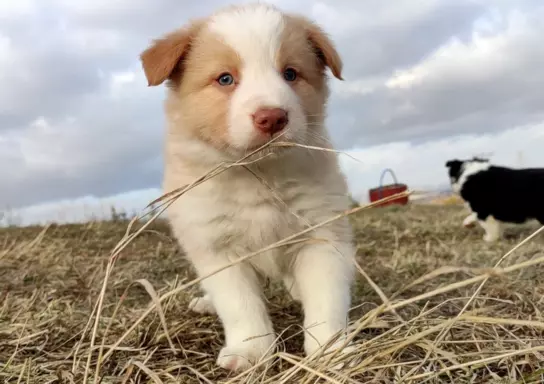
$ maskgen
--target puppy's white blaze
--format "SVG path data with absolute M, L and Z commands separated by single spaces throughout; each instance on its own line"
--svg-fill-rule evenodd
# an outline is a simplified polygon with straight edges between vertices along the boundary
M 235 9 L 227 9 L 214 15 L 210 20 L 209 25 L 210 30 L 221 36 L 224 43 L 236 51 L 240 56 L 243 63 L 249 59 L 253 62 L 260 63 L 265 66 L 275 62 L 276 55 L 280 47 L 280 40 L 284 27 L 284 18 L 282 14 L 279 10 L 272 6 L 264 4 L 251 4 Z
M 281 108 L 287 111 L 290 119 L 298 117 L 303 113 L 298 105 L 298 101 L 294 93 L 278 74 L 275 68 L 270 66 L 267 68 L 260 68 L 252 62 L 248 61 L 247 65 L 242 70 L 241 76 L 242 78 L 241 82 L 231 99 L 231 107 L 229 111 L 229 135 L 231 144 L 238 148 L 262 144 L 267 138 L 253 126 L 252 116 L 258 109 L 263 107 L 270 108 Z
M 298 122 L 297 126 L 304 126 L 304 115 L 297 96 L 283 78 L 277 67 L 278 54 L 284 29 L 284 16 L 274 7 L 263 4 L 252 4 L 235 11 L 225 11 L 214 16 L 211 21 L 209 28 L 221 37 L 224 43 L 236 52 L 240 58 L 242 65 L 240 69 L 240 82 L 232 96 L 229 111 L 229 141 L 235 148 L 244 148 L 263 144 L 267 138 L 253 127 L 252 116 L 260 107 L 275 108 L 281 108 L 287 111 L 291 122 Z M 291 123 L 285 135 L 285 139 L 292 139 L 296 133 L 290 132 L 295 124 Z

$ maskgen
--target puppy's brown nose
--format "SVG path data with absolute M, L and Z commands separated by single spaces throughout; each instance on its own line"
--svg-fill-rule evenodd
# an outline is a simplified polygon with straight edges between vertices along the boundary
M 282 109 L 278 108 L 259 108 L 253 115 L 253 124 L 255 128 L 267 134 L 271 134 L 271 135 L 280 131 L 287 125 L 288 121 L 288 115 L 286 111 Z

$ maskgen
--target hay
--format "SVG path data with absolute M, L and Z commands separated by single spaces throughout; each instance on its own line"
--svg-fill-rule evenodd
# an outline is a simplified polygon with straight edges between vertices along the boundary
M 457 195 L 452 195 L 440 198 L 437 198 L 431 201 L 431 204 L 442 205 L 461 205 L 464 203 L 462 199 Z
M 327 365 L 305 359 L 302 352 L 301 307 L 289 300 L 283 288 L 274 284 L 266 290 L 273 322 L 280 337 L 280 349 L 271 360 L 263 362 L 259 368 L 238 375 L 228 374 L 215 366 L 215 358 L 222 344 L 223 330 L 217 317 L 191 314 L 186 308 L 197 287 L 188 285 L 195 277 L 164 222 L 156 219 L 120 250 L 103 296 L 102 311 L 96 326 L 95 343 L 91 343 L 96 310 L 111 251 L 126 234 L 127 222 L 108 222 L 2 230 L 0 258 L 0 381 L 8 383 L 82 382 L 87 371 L 87 382 L 118 383 L 309 383 L 402 382 L 502 382 L 541 382 L 544 373 L 544 260 L 542 236 L 535 236 L 513 252 L 497 267 L 492 268 L 504 255 L 537 229 L 534 224 L 507 228 L 505 241 L 490 246 L 481 240 L 482 231 L 463 229 L 460 224 L 466 213 L 456 206 L 408 206 L 363 210 L 352 214 L 358 248 L 358 264 L 362 273 L 353 292 L 354 307 L 351 312 L 351 331 L 358 348 L 351 355 L 338 356 Z M 332 367 L 341 359 L 350 360 L 350 366 L 336 372 Z M 163 300 L 167 292 L 179 291 Z M 142 230 L 142 224 L 135 224 L 133 229 Z
M 334 354 L 318 361 L 305 358 L 302 353 L 301 308 L 275 283 L 266 290 L 271 315 L 279 337 L 279 351 L 246 372 L 229 375 L 214 365 L 223 340 L 223 330 L 217 317 L 196 315 L 186 309 L 202 277 L 196 279 L 165 223 L 156 217 L 185 192 L 232 167 L 245 167 L 258 159 L 258 149 L 233 164 L 220 164 L 194 182 L 155 200 L 146 221 L 116 222 L 93 222 L 86 224 L 0 230 L 0 280 L 2 303 L 0 311 L 0 378 L 3 382 L 52 383 L 258 383 L 457 382 L 492 382 L 507 377 L 509 382 L 542 382 L 544 371 L 544 258 L 540 230 L 533 226 L 512 227 L 508 240 L 492 245 L 482 242 L 482 232 L 465 230 L 460 224 L 466 212 L 455 206 L 410 206 L 372 209 L 359 206 L 258 251 L 240 258 L 237 264 L 269 249 L 290 243 L 311 240 L 304 237 L 315 228 L 349 215 L 356 231 L 357 267 L 361 276 L 354 289 L 349 338 L 357 345 L 354 352 L 344 355 Z M 303 146 L 304 150 L 330 150 Z M 395 195 L 372 204 L 400 197 Z M 334 369 L 343 361 L 344 369 Z M 294 146 L 275 142 L 275 146 Z

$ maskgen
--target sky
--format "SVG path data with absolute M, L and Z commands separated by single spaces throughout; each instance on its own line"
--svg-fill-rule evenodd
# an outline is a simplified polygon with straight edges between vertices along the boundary
M 285 10 L 302 13 L 319 23 L 333 38 L 345 65 L 344 82 L 330 79 L 332 92 L 328 108 L 327 127 L 337 148 L 349 154 L 340 157 L 353 196 L 366 202 L 369 188 L 377 186 L 383 169 L 392 168 L 398 180 L 413 188 L 443 188 L 448 183 L 445 160 L 487 153 L 493 162 L 511 166 L 544 166 L 544 137 L 544 22 L 544 3 L 540 0 L 397 0 L 393 2 L 377 0 L 271 1 Z M 183 25 L 191 18 L 205 16 L 217 8 L 237 1 L 211 0 L 196 2 L 169 0 L 0 0 L 0 211 L 24 224 L 47 221 L 73 221 L 109 213 L 111 204 L 129 212 L 137 212 L 160 194 L 164 124 L 162 105 L 165 93 L 164 87 L 148 87 L 138 57 L 151 40 Z

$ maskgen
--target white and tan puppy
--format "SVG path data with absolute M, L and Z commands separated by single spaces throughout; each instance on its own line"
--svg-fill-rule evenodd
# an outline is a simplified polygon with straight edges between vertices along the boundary
M 325 107 L 328 94 L 326 67 L 340 80 L 342 63 L 332 43 L 319 27 L 302 17 L 285 13 L 273 6 L 260 3 L 228 7 L 156 40 L 141 56 L 145 74 L 151 87 L 168 82 L 168 93 L 165 107 L 168 129 L 166 138 L 164 188 L 167 192 L 193 182 L 219 163 L 235 161 L 280 135 L 280 141 L 331 148 L 324 125 Z M 267 147 L 251 159 L 267 156 L 245 167 L 235 167 L 189 191 L 172 205 L 168 214 L 174 233 L 199 275 L 207 275 L 239 258 L 319 223 L 349 208 L 346 183 L 333 152 L 318 151 L 296 147 Z M 276 248 L 207 278 L 200 284 L 206 295 L 191 302 L 191 309 L 201 313 L 217 313 L 223 324 L 226 340 L 217 361 L 220 366 L 232 370 L 246 369 L 262 357 L 273 353 L 276 336 L 264 302 L 260 277 L 280 279 L 304 307 L 305 353 L 312 354 L 346 326 L 353 272 L 352 232 L 348 220 L 344 218 L 305 234 L 317 240 Z M 340 339 L 331 348 L 337 348 L 345 341 Z

